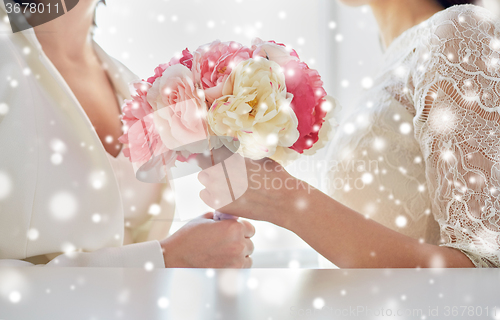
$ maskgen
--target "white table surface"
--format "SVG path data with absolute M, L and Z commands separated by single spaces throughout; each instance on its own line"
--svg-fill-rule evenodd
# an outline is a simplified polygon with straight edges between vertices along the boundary
M 279 269 L 224 270 L 190 269 L 177 269 L 148 271 L 141 269 L 42 268 L 0 269 L 0 320 L 29 319 L 94 319 L 170 319 L 174 320 L 205 319 L 247 319 L 251 320 L 308 319 L 500 319 L 500 271 L 495 269 L 441 270 L 390 269 L 380 270 L 325 270 Z

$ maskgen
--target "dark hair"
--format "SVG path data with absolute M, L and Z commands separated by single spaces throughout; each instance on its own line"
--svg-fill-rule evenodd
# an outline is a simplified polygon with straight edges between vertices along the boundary
M 445 9 L 451 7 L 455 5 L 470 4 L 476 4 L 477 1 L 475 0 L 436 0 L 439 4 L 445 8 Z

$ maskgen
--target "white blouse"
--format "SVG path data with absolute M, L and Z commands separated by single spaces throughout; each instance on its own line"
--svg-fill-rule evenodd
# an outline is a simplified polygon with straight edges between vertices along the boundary
M 142 267 L 149 261 L 156 267 L 164 267 L 163 255 L 158 241 L 167 237 L 175 208 L 162 193 L 168 185 L 142 183 L 136 179 L 132 166 L 121 152 L 116 159 L 107 154 L 87 116 L 69 87 L 43 51 L 32 29 L 13 34 L 5 20 L 5 12 L 0 5 L 0 114 L 0 265 L 14 265 L 45 264 L 53 266 L 134 267 Z M 130 98 L 128 83 L 137 78 L 117 61 L 109 57 L 99 46 L 95 45 L 96 52 L 106 69 L 118 96 L 125 98 Z
M 392 229 L 421 241 L 459 249 L 478 267 L 500 267 L 500 24 L 485 8 L 469 5 L 461 5 L 439 12 L 428 20 L 408 30 L 392 43 L 385 54 L 383 66 L 372 87 L 342 125 L 330 150 L 330 166 L 327 189 L 332 197 L 372 219 Z M 437 267 L 441 263 L 437 256 L 434 262 Z

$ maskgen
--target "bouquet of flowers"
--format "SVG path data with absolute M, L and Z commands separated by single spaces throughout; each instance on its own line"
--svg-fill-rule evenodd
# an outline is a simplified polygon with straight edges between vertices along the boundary
M 276 42 L 255 39 L 250 48 L 235 42 L 224 42 L 218 41 L 199 47 L 194 53 L 185 48 L 181 55 L 156 68 L 152 77 L 132 84 L 135 91 L 132 100 L 126 100 L 123 109 L 124 134 L 119 140 L 125 144 L 124 152 L 133 164 L 140 180 L 140 172 L 151 172 L 155 175 L 165 177 L 169 169 L 175 166 L 176 161 L 189 162 L 201 154 L 206 155 L 223 146 L 233 152 L 255 160 L 267 157 L 282 163 L 290 162 L 302 154 L 311 155 L 324 146 L 336 123 L 333 115 L 338 106 L 335 99 L 327 96 L 319 73 L 300 60 L 296 51 Z

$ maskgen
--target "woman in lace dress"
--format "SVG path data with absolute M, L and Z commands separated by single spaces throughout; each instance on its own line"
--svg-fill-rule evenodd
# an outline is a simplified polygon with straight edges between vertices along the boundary
M 359 5 L 369 4 L 378 22 L 386 50 L 380 72 L 362 101 L 345 120 L 331 146 L 329 161 L 330 169 L 326 179 L 328 196 L 296 181 L 276 163 L 248 162 L 250 172 L 249 187 L 243 197 L 223 208 L 224 212 L 259 220 L 266 220 L 293 231 L 338 267 L 500 267 L 500 23 L 484 8 L 473 5 L 451 5 L 473 1 L 399 0 L 343 0 L 346 4 Z M 212 205 L 219 193 L 219 176 L 207 170 L 198 176 L 207 189 L 200 193 L 205 202 Z M 284 188 L 262 187 L 274 179 L 288 182 Z

